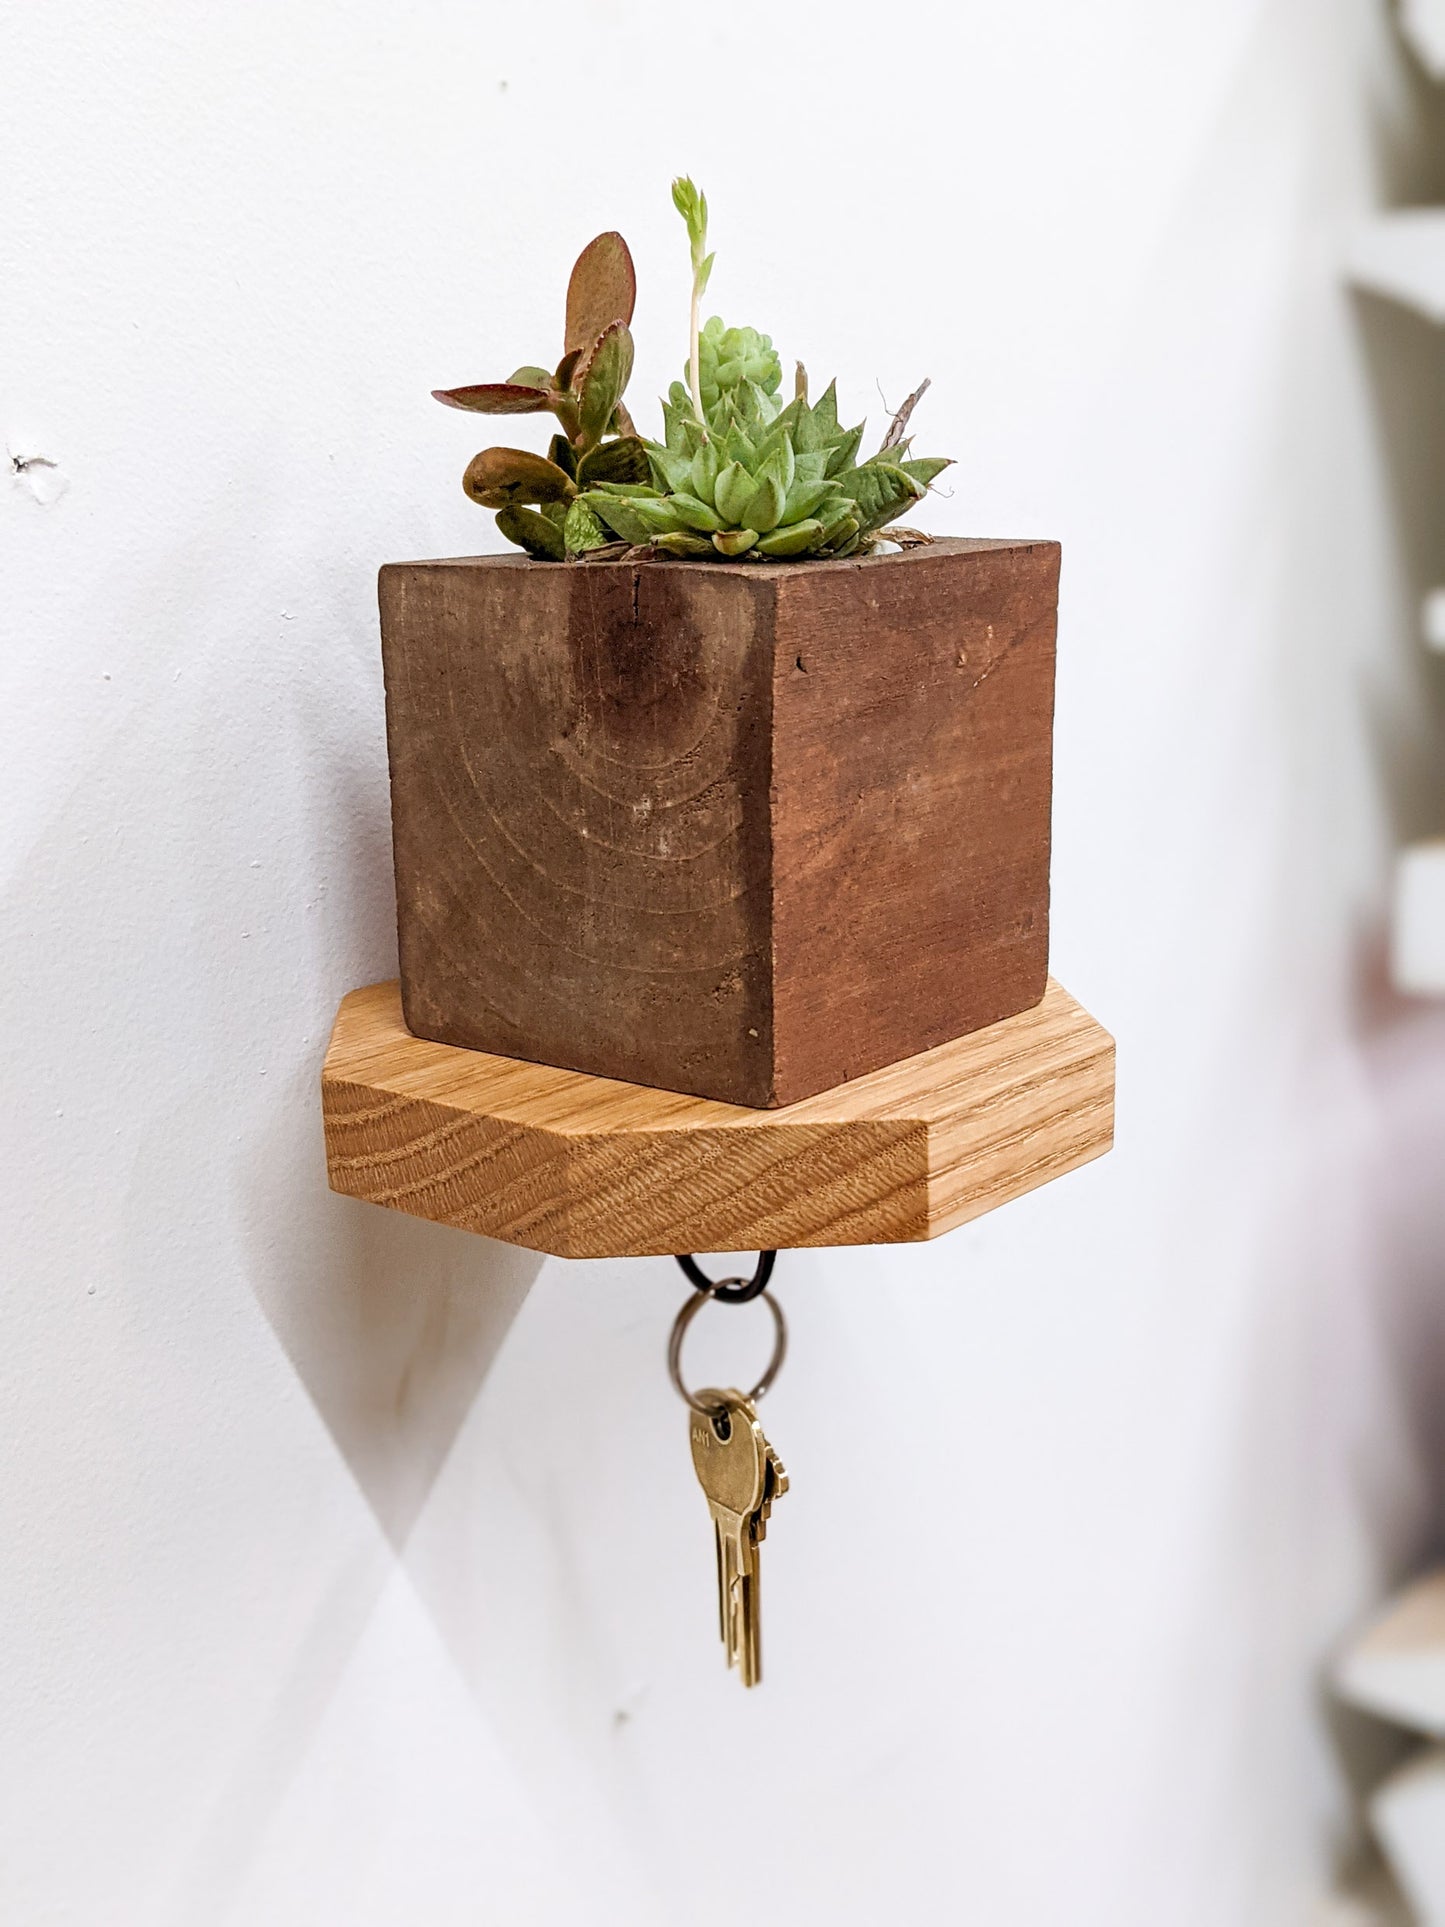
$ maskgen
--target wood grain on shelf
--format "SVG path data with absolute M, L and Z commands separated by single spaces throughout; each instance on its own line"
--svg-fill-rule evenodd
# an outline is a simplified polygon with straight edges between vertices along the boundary
M 1018 1016 L 781 1109 L 755 1110 L 416 1039 L 405 1027 L 396 983 L 353 991 L 342 1004 L 322 1073 L 330 1184 L 341 1193 L 556 1255 L 579 1257 L 915 1241 L 938 1235 L 1102 1154 L 1113 1140 L 1113 1039 L 1052 979 L 1040 1004 Z

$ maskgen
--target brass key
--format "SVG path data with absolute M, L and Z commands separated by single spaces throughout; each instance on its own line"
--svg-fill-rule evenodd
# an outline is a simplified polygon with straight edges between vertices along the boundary
M 757 1425 L 756 1412 L 751 1402 L 744 1400 L 744 1407 L 756 1428 L 765 1452 L 764 1486 L 763 1499 L 749 1521 L 749 1570 L 745 1584 L 742 1629 L 746 1658 L 743 1668 L 744 1684 L 756 1684 L 761 1678 L 761 1618 L 759 1545 L 764 1538 L 774 1500 L 788 1490 L 788 1479 L 781 1461 Z
M 710 1408 L 711 1416 L 694 1411 L 689 1419 L 693 1464 L 712 1513 L 717 1557 L 720 1629 L 730 1667 L 736 1665 L 747 1688 L 761 1679 L 759 1548 L 774 1500 L 787 1490 L 787 1475 L 763 1433 L 753 1404 L 736 1390 L 707 1390 L 696 1395 L 698 1404 Z

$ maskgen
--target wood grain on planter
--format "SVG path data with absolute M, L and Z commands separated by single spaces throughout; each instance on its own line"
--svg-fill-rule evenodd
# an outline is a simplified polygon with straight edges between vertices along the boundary
M 1046 979 L 1051 736 L 1057 544 L 947 541 L 902 555 L 799 565 L 652 564 L 547 566 L 508 556 L 388 566 L 380 577 L 403 992 L 408 1025 L 429 1039 L 754 1106 L 786 1104 L 1030 1007 Z
M 1114 1055 L 1111 1037 L 1059 986 L 1051 983 L 1040 1005 L 999 1024 L 781 1110 L 759 1111 L 435 1044 L 408 1033 L 394 983 L 353 992 L 342 1005 L 322 1074 L 329 1181 L 341 1193 L 558 1255 L 577 1257 L 909 1241 L 932 1238 L 1102 1154 L 1112 1142 Z

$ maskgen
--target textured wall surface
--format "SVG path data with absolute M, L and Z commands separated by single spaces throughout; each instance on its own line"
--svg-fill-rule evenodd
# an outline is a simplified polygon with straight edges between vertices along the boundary
M 1379 199 L 1440 194 L 1419 166 L 1437 109 L 1371 0 L 1037 0 L 725 15 L 604 0 L 547 7 L 56 0 L 0 24 L 0 430 L 33 466 L 0 478 L 5 1243 L 0 1315 L 0 1917 L 121 1927 L 720 1923 L 931 1922 L 1040 1927 L 1287 1927 L 1310 1920 L 1349 1842 L 1348 1772 L 1318 1684 L 1322 1655 L 1441 1524 L 1445 1027 L 1380 989 L 1380 905 L 1390 844 L 1445 819 L 1412 602 L 1444 570 L 1437 337 L 1336 287 L 1342 225 Z M 874 415 L 931 373 L 919 444 L 958 455 L 933 528 L 1063 540 L 1053 965 L 1120 1040 L 1119 1139 L 1113 1157 L 925 1250 L 799 1254 L 780 1269 L 795 1350 L 766 1414 L 794 1481 L 767 1543 L 767 1685 L 748 1699 L 724 1674 L 713 1628 L 711 1551 L 660 1349 L 682 1287 L 667 1262 L 555 1264 L 333 1198 L 324 1189 L 315 1077 L 336 999 L 394 966 L 375 587 L 378 563 L 495 544 L 457 484 L 485 426 L 432 405 L 429 387 L 500 375 L 555 343 L 571 255 L 598 228 L 624 228 L 641 272 L 639 413 L 684 354 L 687 251 L 666 183 L 686 167 L 709 189 L 719 256 L 711 294 Z M 748 1314 L 697 1330 L 698 1370 L 745 1373 L 765 1335 Z

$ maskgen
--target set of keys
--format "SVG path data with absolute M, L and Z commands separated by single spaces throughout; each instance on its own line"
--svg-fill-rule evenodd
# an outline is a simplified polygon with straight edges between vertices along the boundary
M 694 1468 L 712 1516 L 716 1552 L 720 1631 L 730 1668 L 736 1668 L 746 1688 L 761 1680 L 760 1547 L 775 1500 L 788 1490 L 788 1475 L 758 1422 L 756 1403 L 770 1387 L 785 1357 L 788 1331 L 780 1307 L 765 1291 L 775 1254 L 765 1252 L 752 1279 L 707 1280 L 690 1257 L 678 1259 L 698 1293 L 685 1304 L 674 1325 L 667 1358 L 674 1386 L 690 1408 L 689 1434 Z M 684 1383 L 680 1370 L 682 1341 L 693 1318 L 706 1302 L 742 1303 L 761 1296 L 773 1316 L 776 1339 L 773 1357 L 766 1372 L 749 1393 L 712 1388 L 693 1394 Z

